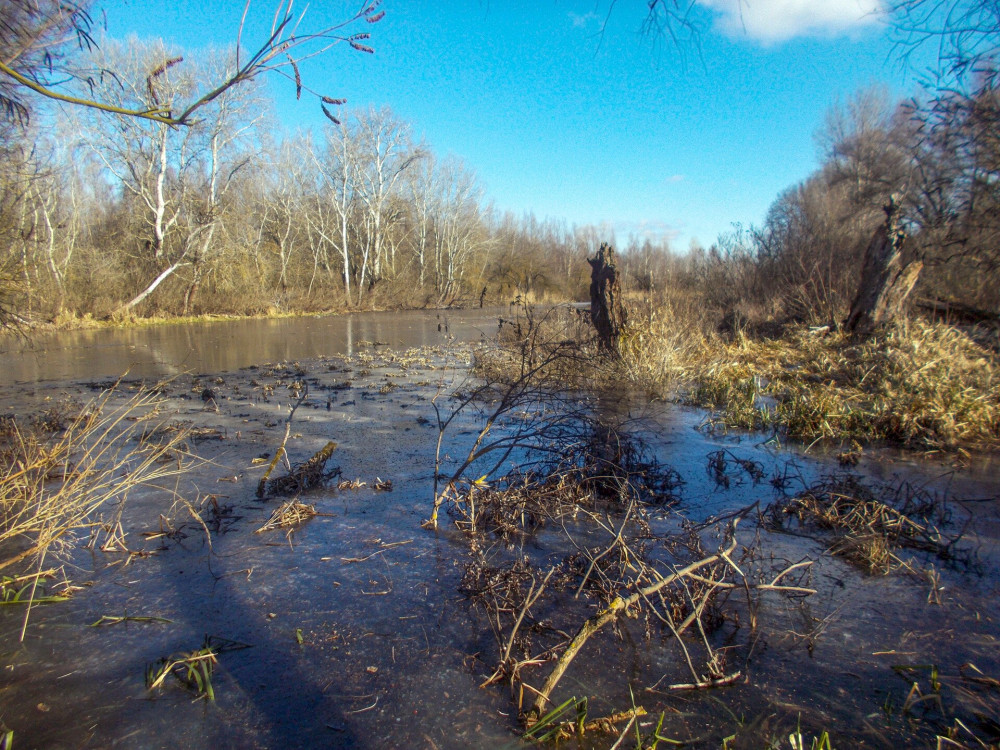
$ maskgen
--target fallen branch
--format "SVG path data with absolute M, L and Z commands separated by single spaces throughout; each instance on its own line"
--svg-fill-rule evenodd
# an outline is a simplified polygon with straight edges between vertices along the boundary
M 670 685 L 668 689 L 673 690 L 685 690 L 706 689 L 728 685 L 737 682 L 742 676 L 741 670 L 735 672 L 721 677 L 708 679 L 690 683 L 682 683 Z
M 526 722 L 529 726 L 539 719 L 552 692 L 577 654 L 583 647 L 591 636 L 616 619 L 643 598 L 654 594 L 674 582 L 731 555 L 738 545 L 734 535 L 732 540 L 726 549 L 691 564 L 639 590 L 627 597 L 616 596 L 606 608 L 586 620 L 556 663 L 538 694 L 531 709 L 527 715 Z
M 383 544 L 375 551 L 363 557 L 347 558 L 342 557 L 341 560 L 344 563 L 359 563 L 364 562 L 373 557 L 389 549 L 400 546 L 412 543 L 413 539 L 396 542 Z

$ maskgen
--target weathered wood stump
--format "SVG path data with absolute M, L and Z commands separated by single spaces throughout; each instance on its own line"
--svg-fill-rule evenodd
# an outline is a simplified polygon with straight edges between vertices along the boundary
M 898 317 L 922 270 L 922 262 L 918 260 L 905 261 L 902 254 L 906 234 L 899 226 L 899 206 L 894 196 L 885 207 L 886 221 L 876 230 L 867 248 L 859 287 L 843 326 L 850 332 L 861 335 L 868 335 L 878 327 Z
M 603 243 L 595 257 L 587 260 L 593 269 L 590 289 L 591 305 L 591 320 L 597 332 L 602 350 L 613 356 L 619 356 L 618 341 L 627 321 L 627 313 L 620 296 L 620 285 L 616 267 L 614 249 L 608 243 Z

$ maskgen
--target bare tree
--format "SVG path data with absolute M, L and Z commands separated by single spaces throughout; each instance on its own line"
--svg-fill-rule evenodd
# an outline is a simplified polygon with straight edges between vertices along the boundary
M 1000 0 L 891 0 L 887 12 L 889 21 L 896 34 L 900 52 L 905 60 L 918 47 L 929 44 L 937 48 L 943 87 L 954 89 L 956 85 L 978 79 L 978 86 L 995 87 L 997 74 L 996 58 L 1000 50 Z
M 251 88 L 244 87 L 225 91 L 203 110 L 204 119 L 195 126 L 178 130 L 164 123 L 122 114 L 92 119 L 87 135 L 92 149 L 143 216 L 143 245 L 137 252 L 137 259 L 153 278 L 143 281 L 140 291 L 119 309 L 126 313 L 148 298 L 162 283 L 183 268 L 192 268 L 192 282 L 186 293 L 187 305 L 199 281 L 217 229 L 220 201 L 248 157 L 240 154 L 242 141 L 260 119 Z M 166 68 L 152 85 L 144 73 L 156 60 L 171 57 L 161 42 L 143 46 L 134 40 L 124 47 L 108 44 L 99 61 L 122 72 L 116 83 L 101 91 L 105 99 L 120 102 L 123 110 L 158 101 L 168 103 L 196 88 L 194 67 L 175 72 Z
M 279 284 L 283 290 L 287 285 L 288 266 L 302 237 L 305 224 L 302 220 L 305 213 L 305 185 L 298 183 L 304 175 L 298 165 L 307 164 L 306 159 L 311 151 L 311 141 L 295 140 L 282 142 L 278 148 L 278 162 L 270 169 L 269 194 L 266 198 L 270 205 L 267 235 L 277 248 L 280 262 Z M 313 280 L 317 265 L 325 261 L 325 243 L 310 243 L 313 259 Z
M 326 184 L 327 192 L 317 191 L 314 196 L 316 203 L 311 224 L 324 240 L 338 248 L 341 257 L 344 289 L 347 300 L 351 302 L 351 279 L 352 275 L 351 246 L 352 229 L 350 221 L 357 195 L 358 167 L 358 150 L 356 133 L 341 122 L 337 122 L 332 129 L 327 127 L 327 136 L 325 161 L 317 164 Z M 335 221 L 328 220 L 331 207 L 335 216 Z
M 23 142 L 12 123 L 0 122 L 0 328 L 16 327 L 24 321 L 23 312 L 17 309 L 26 297 L 30 302 L 30 282 L 27 249 L 34 235 L 34 226 L 32 222 L 32 193 L 40 176 L 40 167 L 35 152 Z
M 272 71 L 293 80 L 298 97 L 304 90 L 320 98 L 324 113 L 336 120 L 325 104 L 339 104 L 343 101 L 318 94 L 304 86 L 299 66 L 302 61 L 322 54 L 342 42 L 359 52 L 372 53 L 367 32 L 348 34 L 347 29 L 362 22 L 377 23 L 385 14 L 377 9 L 381 0 L 364 0 L 353 16 L 325 28 L 310 29 L 304 24 L 306 13 L 294 14 L 292 0 L 280 0 L 275 8 L 269 36 L 252 47 L 250 52 L 243 52 L 243 34 L 251 9 L 251 0 L 246 1 L 235 41 L 235 64 L 203 88 L 189 90 L 185 96 L 159 102 L 155 94 L 143 102 L 125 102 L 106 95 L 107 89 L 99 86 L 88 96 L 65 90 L 65 81 L 83 81 L 92 87 L 108 78 L 116 79 L 122 72 L 113 67 L 77 68 L 69 64 L 76 47 L 91 49 L 96 46 L 91 31 L 90 0 L 22 0 L 4 3 L 0 11 L 0 105 L 10 117 L 24 121 L 29 114 L 28 91 L 55 101 L 173 126 L 193 124 L 205 108 L 231 89 Z M 146 81 L 152 93 L 159 78 L 170 68 L 183 62 L 182 56 L 163 56 L 146 69 Z
M 914 210 L 909 218 L 915 222 L 919 231 L 914 238 L 925 261 L 936 268 L 934 280 L 947 282 L 934 293 L 943 296 L 970 295 L 981 304 L 1000 305 L 1000 295 L 997 291 L 1000 280 L 1000 166 L 1000 90 L 985 85 L 969 95 L 950 90 L 938 96 L 926 107 L 916 110 L 914 115 L 920 124 L 913 160 L 922 178 L 919 193 L 909 198 Z
M 438 193 L 436 185 L 437 177 L 437 160 L 426 147 L 422 148 L 428 154 L 411 169 L 407 171 L 405 183 L 412 213 L 412 220 L 414 227 L 413 250 L 418 266 L 418 280 L 420 287 L 424 287 L 428 263 L 428 255 L 430 251 L 433 234 L 433 218 L 437 211 Z
M 916 126 L 913 149 L 914 167 L 920 177 L 917 193 L 907 194 L 904 208 L 907 220 L 915 226 L 911 239 L 932 272 L 924 276 L 933 294 L 943 296 L 971 296 L 981 304 L 1000 305 L 997 283 L 1000 279 L 1000 252 L 996 251 L 1000 228 L 997 217 L 1000 206 L 1000 81 L 997 61 L 1000 54 L 1000 0 L 893 0 L 888 15 L 904 60 L 917 49 L 931 44 L 937 53 L 939 66 L 935 76 L 924 83 L 925 98 L 912 104 L 909 111 Z
M 387 107 L 377 111 L 373 109 L 357 117 L 357 132 L 359 155 L 357 185 L 358 195 L 364 208 L 364 225 L 365 233 L 360 263 L 357 302 L 361 303 L 365 290 L 366 278 L 371 286 L 381 279 L 387 235 L 390 225 L 399 215 L 389 210 L 391 197 L 401 183 L 401 176 L 423 157 L 423 152 L 411 142 L 408 124 L 399 120 Z
M 202 110 L 202 118 L 193 128 L 197 133 L 202 151 L 199 167 L 202 174 L 201 186 L 189 221 L 190 231 L 197 234 L 197 241 L 192 243 L 188 254 L 191 264 L 190 280 L 185 291 L 182 314 L 188 314 L 196 291 L 209 268 L 225 210 L 225 199 L 240 173 L 254 160 L 256 153 L 253 144 L 260 124 L 264 121 L 266 109 L 260 85 L 253 82 L 238 88 L 228 89 Z M 200 74 L 210 79 L 227 77 L 232 55 L 209 49 Z
M 647 14 L 642 25 L 642 32 L 649 36 L 669 38 L 676 49 L 683 51 L 692 47 L 699 48 L 702 29 L 693 12 L 697 4 L 696 0 L 647 0 Z M 612 9 L 618 0 L 613 0 L 611 4 Z
M 440 304 L 458 291 L 468 262 L 477 250 L 489 247 L 484 233 L 483 210 L 483 191 L 474 172 L 470 170 L 458 159 L 452 158 L 445 161 L 439 170 L 437 211 L 434 218 L 435 286 Z
M 54 81 L 67 77 L 66 58 L 73 51 L 71 42 L 76 41 L 81 47 L 93 44 L 90 34 L 91 19 L 86 6 L 70 0 L 22 0 L 18 2 L 4 2 L 0 8 L 0 108 L 8 120 L 26 124 L 31 110 L 29 98 L 31 90 L 49 90 Z

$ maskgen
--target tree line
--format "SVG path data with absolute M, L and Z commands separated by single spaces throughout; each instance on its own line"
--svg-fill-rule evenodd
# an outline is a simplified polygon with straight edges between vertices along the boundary
M 0 132 L 3 190 L 0 218 L 4 272 L 12 286 L 8 303 L 25 318 L 66 315 L 235 313 L 365 307 L 441 305 L 526 297 L 575 298 L 585 293 L 584 258 L 599 241 L 597 230 L 495 212 L 475 172 L 455 156 L 440 157 L 388 108 L 361 110 L 330 118 L 321 132 L 276 133 L 271 103 L 258 80 L 229 88 L 199 110 L 198 121 L 181 128 L 127 113 L 196 95 L 205 82 L 230 77 L 236 54 L 209 50 L 197 62 L 189 55 L 181 67 L 161 42 L 123 41 L 104 41 L 89 53 L 92 69 L 116 72 L 90 81 L 92 93 L 122 113 L 70 107 L 52 108 L 25 124 L 8 120 Z
M 252 313 L 505 302 L 515 299 L 587 299 L 588 258 L 610 237 L 605 229 L 500 213 L 491 205 L 474 171 L 455 156 L 440 157 L 388 108 L 340 112 L 340 100 L 320 96 L 327 122 L 320 132 L 280 133 L 258 72 L 234 49 L 182 56 L 158 41 L 91 41 L 84 6 L 46 1 L 12 5 L 0 14 L 0 74 L 18 64 L 39 87 L 60 72 L 79 92 L 74 101 L 30 106 L 18 79 L 0 79 L 0 319 L 55 319 L 68 315 Z M 899 1 L 894 7 L 898 33 L 940 43 L 942 68 L 917 96 L 899 103 L 873 88 L 832 109 L 817 137 L 823 163 L 812 175 L 780 194 L 760 226 L 736 227 L 708 247 L 673 254 L 666 242 L 630 241 L 621 261 L 627 288 L 644 293 L 680 292 L 700 298 L 701 308 L 748 319 L 841 321 L 854 292 L 868 243 L 890 199 L 900 206 L 907 254 L 922 263 L 918 297 L 995 312 L 1000 304 L 1000 113 L 995 62 L 1000 30 L 998 4 L 954 0 L 942 26 L 927 14 L 939 7 L 922 0 Z M 378 21 L 377 3 L 368 2 L 353 20 Z M 274 61 L 274 39 L 253 60 Z M 298 94 L 303 86 L 292 56 L 287 57 Z M 357 50 L 368 51 L 357 34 L 341 38 Z M 49 39 L 61 22 L 62 46 Z M 66 37 L 85 40 L 67 53 Z M 966 7 L 961 25 L 947 20 Z M 75 106 L 83 97 L 101 106 Z

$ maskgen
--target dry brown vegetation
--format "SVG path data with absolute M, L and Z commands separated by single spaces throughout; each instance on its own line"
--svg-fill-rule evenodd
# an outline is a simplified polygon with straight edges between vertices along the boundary
M 448 432 L 459 416 L 476 410 L 482 429 L 472 434 L 467 455 L 450 474 L 441 476 L 429 526 L 438 526 L 438 510 L 442 506 L 468 539 L 471 553 L 460 588 L 492 632 L 495 643 L 480 656 L 489 674 L 482 686 L 506 683 L 530 736 L 537 739 L 618 729 L 619 723 L 628 726 L 644 711 L 640 706 L 595 720 L 587 717 L 586 701 L 564 700 L 560 684 L 574 661 L 590 659 L 594 644 L 612 638 L 654 638 L 658 633 L 674 640 L 678 666 L 674 690 L 697 689 L 728 684 L 741 678 L 737 645 L 721 647 L 716 634 L 734 616 L 726 598 L 738 592 L 747 599 L 744 612 L 752 612 L 764 591 L 802 597 L 812 592 L 804 582 L 809 563 L 793 563 L 777 569 L 757 559 L 759 548 L 755 541 L 742 546 L 734 533 L 739 514 L 702 527 L 677 522 L 672 534 L 653 530 L 654 516 L 673 503 L 679 479 L 675 471 L 647 457 L 644 445 L 613 421 L 595 416 L 593 406 L 575 395 L 583 383 L 609 379 L 615 370 L 614 357 L 601 358 L 596 369 L 580 354 L 596 343 L 568 341 L 557 316 L 536 318 L 529 310 L 513 329 L 477 366 L 480 385 L 469 393 L 460 392 L 449 413 L 437 404 L 439 437 Z
M 776 429 L 794 440 L 883 441 L 919 450 L 954 450 L 987 449 L 1000 445 L 1000 390 L 996 332 L 911 319 L 862 341 L 837 330 L 794 326 L 779 337 L 753 336 L 740 331 L 730 339 L 652 316 L 646 329 L 633 333 L 623 344 L 626 371 L 632 383 L 663 395 L 680 395 L 695 404 L 719 410 L 717 419 L 723 425 L 748 429 Z
M 506 435 L 519 435 L 510 461 L 522 468 L 497 476 L 479 473 L 475 461 L 460 464 L 439 501 L 469 541 L 469 558 L 460 587 L 492 638 L 478 645 L 486 686 L 503 685 L 509 692 L 531 740 L 559 740 L 601 732 L 620 739 L 635 735 L 636 746 L 665 739 L 656 729 L 651 737 L 636 728 L 652 724 L 638 720 L 667 693 L 753 681 L 745 655 L 757 637 L 764 597 L 785 597 L 792 608 L 811 593 L 810 559 L 779 561 L 768 553 L 764 534 L 736 536 L 736 521 L 755 514 L 751 507 L 699 526 L 662 512 L 674 500 L 678 477 L 671 469 L 649 460 L 623 425 L 594 419 L 594 403 L 582 410 L 572 398 L 577 388 L 630 383 L 666 393 L 703 393 L 715 382 L 727 420 L 745 419 L 744 426 L 778 428 L 792 435 L 794 410 L 782 403 L 792 387 L 801 399 L 828 393 L 830 410 L 814 423 L 815 437 L 885 439 L 911 446 L 956 448 L 993 445 L 995 354 L 976 332 L 915 320 L 863 342 L 834 331 L 792 327 L 784 338 L 729 337 L 679 323 L 651 308 L 621 341 L 622 360 L 579 356 L 595 344 L 586 337 L 571 346 L 553 317 L 506 326 L 534 338 L 507 334 L 496 351 L 481 352 L 478 372 L 486 382 L 473 399 L 464 393 L 455 407 L 458 413 L 477 405 L 488 417 L 488 428 L 474 435 L 474 451 L 494 445 L 507 449 Z M 759 516 L 765 529 L 806 533 L 828 545 L 828 550 L 875 575 L 902 569 L 931 584 L 928 604 L 941 604 L 941 578 L 931 561 L 963 569 L 975 562 L 951 502 L 910 485 L 876 486 L 846 474 L 794 492 L 772 481 L 786 496 Z M 672 667 L 652 686 L 633 679 L 631 707 L 608 694 L 579 696 L 579 663 L 606 654 L 611 639 L 670 649 Z M 709 455 L 708 471 L 721 486 L 731 479 L 730 463 L 756 483 L 765 479 L 763 466 L 724 450 Z M 548 422 L 530 421 L 537 405 L 574 421 L 548 436 Z M 503 419 L 513 412 L 539 430 L 534 443 Z M 906 712 L 924 700 L 942 700 L 934 683 L 907 698 Z M 855 413 L 853 423 L 833 418 L 836 401 Z M 595 705 L 609 702 L 611 712 L 594 719 Z M 870 417 L 873 402 L 882 406 L 884 419 Z
M 716 635 L 733 618 L 736 610 L 752 612 L 764 591 L 802 597 L 813 592 L 805 583 L 808 561 L 775 569 L 759 559 L 758 544 L 739 545 L 735 533 L 737 517 L 700 527 L 684 524 L 669 535 L 653 532 L 651 511 L 672 502 L 676 476 L 669 468 L 644 462 L 637 450 L 607 451 L 602 439 L 611 438 L 613 448 L 631 443 L 621 434 L 603 429 L 601 437 L 575 458 L 568 457 L 535 476 L 514 472 L 486 488 L 468 487 L 450 508 L 459 526 L 470 535 L 471 553 L 460 588 L 487 623 L 495 639 L 495 650 L 480 656 L 491 673 L 482 686 L 506 683 L 532 737 L 552 737 L 612 730 L 645 711 L 641 708 L 586 722 L 586 710 L 565 702 L 557 689 L 575 660 L 587 661 L 595 643 L 613 639 L 672 637 L 677 651 L 675 682 L 661 689 L 690 690 L 725 685 L 742 678 L 732 630 L 723 649 Z M 522 543 L 544 532 L 556 536 L 537 546 L 544 551 L 567 547 L 567 554 L 540 560 Z M 725 603 L 736 591 L 747 598 L 746 609 Z M 501 546 L 485 543 L 484 535 L 493 535 L 507 542 Z M 478 524 L 468 522 L 475 502 Z
M 842 556 L 871 573 L 886 574 L 898 567 L 910 568 L 911 564 L 900 556 L 903 549 L 923 551 L 950 563 L 971 561 L 971 552 L 961 546 L 962 534 L 953 530 L 945 533 L 944 528 L 951 526 L 950 511 L 944 499 L 906 484 L 894 487 L 872 488 L 852 475 L 827 479 L 785 501 L 772 504 L 765 513 L 774 528 L 788 528 L 795 524 L 831 535 L 831 553 Z
M 150 421 L 156 419 L 158 399 L 151 391 L 139 392 L 119 403 L 116 392 L 110 390 L 78 411 L 51 410 L 30 419 L 3 418 L 0 428 L 0 570 L 42 561 L 48 553 L 62 551 L 75 542 L 79 533 L 100 524 L 102 511 L 111 512 L 133 492 L 182 473 L 187 455 L 184 430 L 150 430 Z

